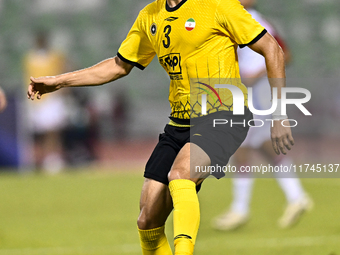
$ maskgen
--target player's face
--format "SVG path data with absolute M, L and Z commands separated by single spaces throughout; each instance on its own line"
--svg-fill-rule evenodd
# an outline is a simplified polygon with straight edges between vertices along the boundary
M 256 1 L 257 0 L 240 0 L 240 2 L 246 9 L 249 8 L 253 7 L 255 5 Z

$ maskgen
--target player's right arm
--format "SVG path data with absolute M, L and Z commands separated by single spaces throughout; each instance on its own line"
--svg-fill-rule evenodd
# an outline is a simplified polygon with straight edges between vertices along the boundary
M 28 92 L 27 93 L 28 99 L 34 100 L 35 94 L 39 100 L 43 94 L 50 93 L 65 87 L 90 86 L 95 86 L 100 85 L 116 80 L 129 74 L 133 67 L 134 66 L 123 61 L 117 56 L 112 58 L 107 59 L 91 67 L 80 70 L 59 75 L 55 76 L 39 77 L 37 78 L 31 77 L 31 82 L 28 88 Z
M 116 57 L 107 59 L 91 67 L 77 71 L 50 77 L 31 78 L 31 82 L 28 89 L 28 98 L 34 100 L 35 94 L 39 100 L 43 94 L 52 92 L 64 87 L 91 86 L 101 85 L 113 81 L 129 74 L 133 67 L 134 66 L 142 70 L 151 62 L 156 53 L 155 52 L 146 31 L 148 31 L 147 21 L 149 16 L 150 8 L 152 9 L 155 5 L 150 5 L 141 11 L 129 32 L 126 38 L 122 43 L 119 49 Z

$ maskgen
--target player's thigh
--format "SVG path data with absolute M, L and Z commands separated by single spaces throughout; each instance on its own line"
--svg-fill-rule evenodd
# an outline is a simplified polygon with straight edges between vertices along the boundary
M 138 219 L 138 227 L 141 229 L 150 229 L 160 227 L 164 225 L 166 220 L 173 208 L 172 200 L 170 194 L 168 186 L 160 182 L 151 179 L 145 178 L 141 194 L 140 203 L 140 213 Z
M 168 125 L 165 126 L 164 133 L 159 136 L 159 141 L 151 155 L 146 165 L 144 176 L 146 178 L 155 180 L 166 185 L 169 185 L 168 175 L 172 167 L 174 161 L 182 147 L 186 144 L 189 139 L 190 132 L 190 128 L 184 128 Z
M 204 150 L 197 145 L 193 143 L 186 143 L 180 151 L 175 159 L 172 167 L 169 173 L 168 177 L 170 181 L 177 179 L 189 179 L 193 181 L 197 184 L 201 183 L 203 179 L 208 177 L 209 173 L 204 172 L 196 171 L 196 167 L 209 166 L 211 162 L 210 158 Z

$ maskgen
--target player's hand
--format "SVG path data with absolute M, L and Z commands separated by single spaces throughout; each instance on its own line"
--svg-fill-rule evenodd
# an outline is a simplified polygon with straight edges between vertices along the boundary
M 28 99 L 34 100 L 34 99 L 36 95 L 39 100 L 43 94 L 50 93 L 60 89 L 62 87 L 58 84 L 56 76 L 47 76 L 45 77 L 34 78 L 32 77 L 30 78 L 31 82 L 28 88 L 28 90 L 27 95 Z
M 271 129 L 271 133 L 272 145 L 275 152 L 278 156 L 281 153 L 285 155 L 286 155 L 287 151 L 291 149 L 291 148 L 294 144 L 294 140 L 292 136 L 291 129 L 290 127 L 286 127 L 281 124 L 282 120 L 274 120 Z
M 3 91 L 0 89 L 0 112 L 1 112 L 6 108 L 7 104 L 7 100 L 5 95 Z

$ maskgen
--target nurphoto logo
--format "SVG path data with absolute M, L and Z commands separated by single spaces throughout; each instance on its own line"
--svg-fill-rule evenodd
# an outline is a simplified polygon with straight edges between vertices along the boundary
M 287 115 L 287 105 L 294 105 L 306 116 L 310 116 L 312 115 L 303 104 L 309 102 L 311 98 L 311 94 L 310 91 L 304 88 L 292 87 L 287 87 L 281 88 L 281 99 L 278 99 L 278 88 L 272 88 L 272 96 L 271 107 L 268 109 L 256 109 L 253 100 L 253 90 L 250 86 L 248 89 L 248 106 L 250 111 L 254 114 L 260 116 L 268 115 L 272 114 L 273 118 L 271 119 L 266 119 L 265 121 L 271 121 L 273 127 L 274 120 L 281 120 L 282 126 L 296 127 L 298 123 L 295 119 L 288 119 Z M 201 85 L 205 85 L 204 88 L 198 88 L 207 93 L 200 94 L 201 98 L 201 115 L 207 115 L 207 96 L 217 98 L 221 105 L 223 104 L 219 95 L 215 89 L 223 89 L 227 89 L 231 92 L 233 100 L 233 115 L 244 115 L 244 94 L 242 90 L 235 85 L 225 84 L 216 84 L 214 89 L 212 86 L 206 84 L 200 83 Z M 264 120 L 258 119 L 253 119 L 247 122 L 249 123 L 241 122 L 234 122 L 223 119 L 214 119 L 213 126 L 230 123 L 230 125 L 242 124 L 244 126 L 249 125 L 247 126 L 261 127 L 264 125 Z M 302 94 L 303 98 L 288 98 L 288 93 Z M 255 125 L 254 122 L 260 123 L 260 125 Z M 294 122 L 291 126 L 290 122 Z
M 260 115 L 268 115 L 274 113 L 279 107 L 281 110 L 279 115 L 286 115 L 286 105 L 291 104 L 296 105 L 304 115 L 309 116 L 313 115 L 302 105 L 307 102 L 311 100 L 311 95 L 310 91 L 304 88 L 292 87 L 287 87 L 281 88 L 281 96 L 280 105 L 278 105 L 277 88 L 273 88 L 272 105 L 270 109 L 264 110 L 259 110 L 255 109 L 253 102 L 253 92 L 251 86 L 248 90 L 248 105 L 249 109 L 253 114 Z M 227 89 L 232 93 L 233 99 L 233 115 L 244 115 L 244 97 L 243 93 L 241 89 L 233 85 L 221 84 L 216 84 L 214 88 Z M 203 116 L 207 114 L 207 94 L 201 94 L 202 104 L 201 112 Z M 304 98 L 295 99 L 291 99 L 287 98 L 287 93 L 299 93 L 304 94 Z M 214 89 L 214 94 L 216 91 Z

